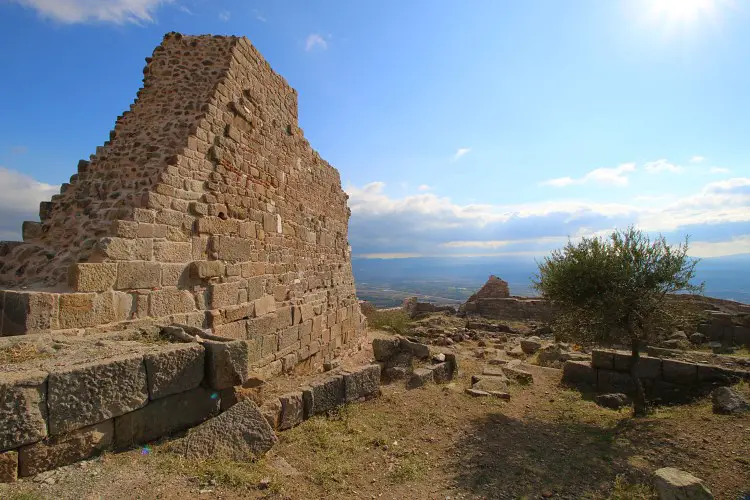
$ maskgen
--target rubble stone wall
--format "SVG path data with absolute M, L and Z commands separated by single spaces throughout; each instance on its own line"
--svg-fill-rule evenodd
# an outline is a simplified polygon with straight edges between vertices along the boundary
M 356 299 L 347 238 L 349 211 L 338 173 L 310 147 L 297 123 L 297 93 L 274 71 L 245 37 L 187 36 L 171 33 L 146 61 L 144 85 L 131 109 L 118 119 L 111 137 L 50 202 L 41 204 L 41 222 L 24 224 L 24 242 L 0 244 L 0 279 L 5 289 L 0 292 L 1 336 L 50 332 L 80 335 L 146 324 L 178 323 L 212 330 L 218 336 L 246 340 L 251 344 L 250 365 L 264 366 L 291 355 L 297 360 L 328 358 L 364 332 L 365 325 Z
M 530 299 L 524 298 L 513 297 L 509 298 L 477 298 L 472 301 L 467 301 L 462 309 L 468 314 L 476 314 L 486 318 L 495 319 L 500 319 L 514 321 L 540 321 L 545 322 L 553 319 L 553 309 L 548 302 L 540 299 Z

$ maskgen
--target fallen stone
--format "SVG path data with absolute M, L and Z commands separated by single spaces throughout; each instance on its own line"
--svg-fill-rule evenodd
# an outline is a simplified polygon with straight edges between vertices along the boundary
M 199 387 L 189 391 L 173 395 L 150 402 L 147 406 L 116 418 L 114 426 L 115 434 L 115 448 L 121 449 L 151 441 L 192 427 L 219 413 L 220 407 L 220 397 L 217 391 Z
M 278 428 L 281 430 L 287 430 L 301 423 L 304 419 L 304 409 L 303 392 L 293 392 L 282 395 L 278 398 L 281 403 L 281 413 Z
M 200 344 L 175 344 L 162 348 L 158 352 L 146 354 L 144 358 L 147 375 L 150 399 L 156 399 L 197 388 L 203 379 L 205 370 L 204 368 L 205 350 Z
M 471 396 L 476 397 L 489 397 L 490 393 L 486 391 L 472 388 L 465 388 L 465 393 Z
M 375 338 L 372 343 L 374 358 L 378 361 L 386 361 L 399 352 L 400 348 L 400 338 L 389 338 L 385 339 L 381 338 Z
M 406 389 L 412 389 L 424 386 L 432 382 L 433 382 L 433 371 L 429 369 L 425 368 L 416 368 L 409 379 L 407 380 L 406 385 Z
M 503 365 L 507 364 L 507 361 L 503 360 L 502 365 L 498 364 L 492 363 L 492 361 L 502 361 L 500 360 L 489 360 L 490 365 L 483 368 L 482 375 L 491 376 L 496 376 L 505 377 L 505 373 L 503 370 Z
M 11 483 L 16 481 L 18 476 L 18 453 L 14 451 L 9 451 L 0 453 L 0 483 Z
M 361 398 L 367 398 L 372 397 L 378 394 L 380 390 L 380 381 L 381 369 L 380 365 L 375 364 L 362 367 L 354 371 L 344 373 L 345 398 L 345 402 L 351 402 L 359 400 Z
M 406 351 L 411 352 L 413 356 L 422 359 L 426 359 L 430 357 L 430 351 L 429 346 L 419 343 L 411 341 L 407 339 L 401 339 L 400 344 L 400 349 Z
M 14 449 L 20 446 L 38 441 L 47 436 L 47 382 L 47 374 L 39 371 L 19 373 L 0 373 L 0 450 Z
M 489 391 L 489 394 L 494 397 L 508 401 L 510 401 L 511 397 L 509 393 L 501 391 Z
M 478 379 L 472 384 L 472 388 L 489 392 L 491 391 L 502 392 L 508 392 L 508 379 L 504 377 L 494 377 L 496 376 L 486 377 L 482 376 L 478 377 L 474 376 Z
M 516 367 L 510 366 L 506 366 L 502 368 L 503 373 L 511 380 L 524 385 L 533 384 L 533 376 L 531 373 Z
M 427 367 L 428 370 L 432 371 L 433 375 L 433 379 L 436 384 L 440 384 L 448 382 L 452 379 L 452 371 L 449 362 L 444 362 Z
M 511 349 L 506 351 L 507 355 L 508 355 L 515 358 L 520 358 L 522 359 L 526 357 L 526 353 L 523 350 L 520 346 L 516 346 Z
M 278 430 L 282 411 L 282 405 L 279 398 L 271 398 L 273 399 L 266 400 L 260 408 L 261 413 L 269 425 L 274 431 Z
M 239 340 L 223 342 L 210 340 L 206 340 L 204 344 L 206 351 L 206 371 L 207 381 L 213 389 L 222 389 L 242 384 L 249 378 L 249 370 L 248 366 L 249 352 L 247 341 Z
M 521 339 L 520 346 L 523 352 L 529 355 L 533 354 L 541 348 L 542 344 L 541 340 L 537 337 L 530 337 L 525 339 Z
M 714 498 L 709 489 L 703 484 L 702 480 L 684 471 L 674 468 L 669 467 L 660 469 L 655 472 L 654 485 L 657 494 L 660 500 L 709 500 Z
M 713 413 L 726 414 L 738 413 L 750 410 L 750 404 L 739 394 L 736 391 L 729 387 L 719 387 L 712 391 L 712 395 Z
M 383 370 L 383 378 L 387 381 L 394 381 L 404 379 L 409 377 L 413 371 L 413 355 L 409 352 L 399 352 L 385 363 Z
M 691 343 L 698 345 L 702 344 L 706 342 L 707 338 L 704 334 L 696 332 L 689 337 Z
M 65 434 L 23 447 L 19 451 L 19 475 L 23 477 L 29 476 L 84 460 L 112 447 L 114 432 L 113 419 L 106 421 Z
M 627 405 L 627 395 L 620 393 L 612 393 L 608 394 L 597 395 L 595 398 L 595 402 L 600 406 L 607 408 L 616 410 L 621 408 Z
M 146 405 L 148 401 L 148 389 L 146 372 L 142 355 L 128 355 L 97 361 L 90 363 L 60 368 L 49 375 L 48 384 L 49 431 L 53 436 L 91 425 L 133 411 Z
M 446 359 L 446 355 L 443 353 L 437 353 L 432 357 L 432 361 L 436 363 L 441 363 L 445 361 Z
M 277 441 L 277 437 L 255 403 L 248 399 L 240 402 L 227 411 L 191 429 L 175 448 L 188 459 L 214 458 L 241 461 L 258 457 L 266 453 Z

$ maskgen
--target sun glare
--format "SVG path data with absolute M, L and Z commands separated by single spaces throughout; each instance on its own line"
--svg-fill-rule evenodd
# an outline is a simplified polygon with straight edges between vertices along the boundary
M 655 17 L 665 19 L 672 22 L 689 23 L 693 23 L 700 20 L 700 18 L 714 15 L 717 5 L 717 0 L 651 0 L 651 14 Z

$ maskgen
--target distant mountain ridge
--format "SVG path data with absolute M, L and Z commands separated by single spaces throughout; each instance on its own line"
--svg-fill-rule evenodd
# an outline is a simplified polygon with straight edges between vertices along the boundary
M 494 258 L 486 257 L 465 257 L 461 258 L 353 259 L 352 263 L 359 298 L 363 299 L 372 294 L 382 303 L 386 302 L 385 297 L 394 296 L 421 295 L 444 299 L 445 303 L 461 302 L 481 287 L 492 273 L 508 282 L 511 295 L 528 296 L 537 295 L 531 287 L 531 280 L 539 268 L 533 258 L 527 257 Z M 705 295 L 750 304 L 750 253 L 732 256 L 701 259 L 697 267 L 697 281 L 705 282 Z

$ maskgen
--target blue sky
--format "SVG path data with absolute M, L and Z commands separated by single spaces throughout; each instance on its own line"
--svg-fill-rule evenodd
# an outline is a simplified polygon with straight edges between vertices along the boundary
M 0 239 L 18 239 L 22 220 L 34 220 L 39 201 L 50 198 L 75 170 L 78 159 L 88 157 L 107 137 L 116 117 L 130 105 L 141 83 L 144 60 L 167 32 L 247 35 L 272 66 L 299 91 L 300 123 L 312 145 L 339 170 L 352 207 L 350 239 L 355 256 L 542 255 L 573 237 L 601 234 L 632 223 L 677 242 L 690 233 L 693 255 L 706 257 L 750 253 L 750 65 L 750 6 L 738 0 L 627 0 L 423 1 L 79 0 L 5 0 L 0 9 Z

